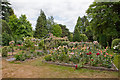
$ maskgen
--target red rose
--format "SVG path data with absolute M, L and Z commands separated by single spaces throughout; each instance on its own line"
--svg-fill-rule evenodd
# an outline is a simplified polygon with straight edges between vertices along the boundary
M 89 53 L 85 53 L 88 55 L 89 55 Z
M 77 63 L 75 66 L 75 69 L 77 69 L 78 65 L 77 67 Z
M 92 60 L 93 62 L 93 59 Z
M 101 54 L 100 53 L 96 53 L 97 56 Z
M 89 52 L 90 55 L 93 53 Z

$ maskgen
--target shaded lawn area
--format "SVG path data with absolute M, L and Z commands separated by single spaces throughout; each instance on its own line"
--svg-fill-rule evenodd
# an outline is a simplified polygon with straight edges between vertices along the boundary
M 19 63 L 21 62 L 10 62 L 12 63 L 6 62 L 4 59 L 3 62 L 3 69 L 2 67 L 3 73 L 3 77 L 16 78 L 117 78 L 118 76 L 118 72 L 106 71 L 95 70 L 83 69 L 75 70 L 75 68 L 71 67 L 62 66 L 50 64 L 44 63 L 42 63 L 43 56 L 42 58 L 39 58 L 35 60 L 30 60 L 25 62 Z

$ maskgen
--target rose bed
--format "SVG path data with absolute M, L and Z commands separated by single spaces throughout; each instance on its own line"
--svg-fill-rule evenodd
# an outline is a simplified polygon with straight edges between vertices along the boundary
M 112 71 L 118 71 L 117 67 L 112 63 L 112 67 L 110 68 L 101 67 L 97 67 L 86 65 L 84 65 L 78 69 L 80 69 L 81 68 L 91 69 L 95 70 L 99 70 Z M 41 62 L 45 63 L 58 65 L 71 67 L 75 67 L 77 70 L 78 68 L 77 65 L 77 64 L 64 63 L 62 62 L 63 63 L 58 62 L 46 61 L 44 60 Z

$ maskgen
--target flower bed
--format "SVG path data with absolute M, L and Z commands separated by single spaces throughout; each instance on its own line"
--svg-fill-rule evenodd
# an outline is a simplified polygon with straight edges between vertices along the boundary
M 16 61 L 25 61 L 27 59 L 31 59 L 39 57 L 45 55 L 43 52 L 36 51 L 32 50 L 28 51 L 24 51 L 20 52 L 13 56 L 16 58 Z
M 96 70 L 100 70 L 113 71 L 118 71 L 118 68 L 117 70 L 113 63 L 111 64 L 114 65 L 110 68 L 100 67 L 88 66 L 84 66 L 80 67 L 76 64 L 64 63 L 55 62 L 49 61 L 44 61 L 44 60 L 41 62 L 46 63 L 58 65 L 71 67 L 75 67 L 75 69 L 85 68 L 90 69 Z
M 94 46 L 94 44 L 90 43 L 84 44 L 80 44 L 80 43 L 76 45 L 72 45 L 72 47 L 64 46 L 60 46 L 57 48 L 55 48 L 51 50 L 49 55 L 46 55 L 44 59 L 46 60 L 44 61 L 49 61 L 61 63 L 64 62 L 62 63 L 76 64 L 80 66 L 78 67 L 88 66 L 101 67 L 108 68 L 112 68 L 113 66 L 112 62 L 110 61 L 113 61 L 114 57 L 113 55 L 109 55 L 108 53 L 108 49 L 107 48 L 103 50 Z

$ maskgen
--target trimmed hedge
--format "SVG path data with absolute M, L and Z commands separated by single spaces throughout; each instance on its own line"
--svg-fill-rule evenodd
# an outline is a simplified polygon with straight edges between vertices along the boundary
M 120 45 L 120 39 L 114 39 L 112 42 L 112 46 L 110 47 L 114 48 L 113 47 L 118 45 L 119 43 Z
M 7 57 L 8 55 L 7 45 L 6 47 L 5 45 L 2 49 L 2 57 Z

